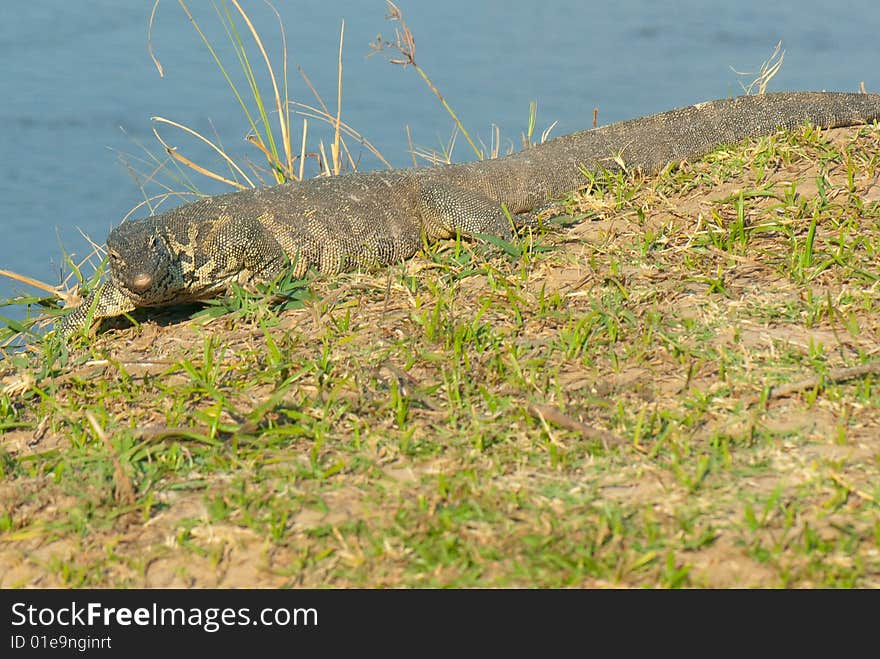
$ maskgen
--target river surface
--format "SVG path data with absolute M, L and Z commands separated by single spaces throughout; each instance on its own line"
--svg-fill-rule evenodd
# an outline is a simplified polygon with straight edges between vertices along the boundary
M 769 90 L 856 90 L 862 81 L 870 91 L 880 91 L 880 2 L 863 0 L 833 4 L 811 0 L 760 2 L 753 0 L 655 2 L 651 0 L 604 2 L 549 0 L 538 2 L 462 0 L 427 2 L 400 0 L 399 5 L 416 39 L 416 58 L 474 136 L 488 142 L 496 124 L 506 145 L 519 145 L 533 99 L 538 103 L 537 132 L 557 121 L 553 136 L 592 126 L 594 106 L 603 124 L 706 100 L 736 95 L 752 76 L 738 76 L 733 70 L 755 72 L 781 39 L 786 57 Z M 237 161 L 264 164 L 259 152 L 245 141 L 250 126 L 221 73 L 177 2 L 161 0 L 152 25 L 152 49 L 165 74 L 160 76 L 147 48 L 152 0 L 34 0 L 30 2 L 0 2 L 0 200 L 0 267 L 57 285 L 63 269 L 62 249 L 80 258 L 90 250 L 80 231 L 98 241 L 136 205 L 146 195 L 184 188 L 152 163 L 147 151 L 165 163 L 164 151 L 152 132 L 156 127 L 168 144 L 202 165 L 227 173 L 215 154 L 177 130 L 151 121 L 154 115 L 177 121 L 219 141 Z M 335 113 L 340 27 L 344 18 L 342 119 L 369 139 L 395 167 L 411 165 L 406 126 L 416 147 L 439 149 L 452 136 L 452 121 L 412 67 L 393 66 L 384 55 L 366 57 L 377 34 L 393 40 L 395 25 L 385 20 L 385 3 L 374 0 L 327 2 L 275 0 L 287 41 L 289 93 L 293 100 L 316 103 L 296 67 L 301 67 Z M 213 6 L 208 0 L 191 0 L 188 6 L 234 78 L 240 80 L 239 67 Z M 264 1 L 241 0 L 261 35 L 277 75 L 283 70 L 278 19 Z M 263 84 L 265 66 L 238 14 L 237 26 Z M 350 145 L 361 169 L 381 167 L 381 163 L 353 141 Z M 310 120 L 310 151 L 323 139 L 329 152 L 329 133 Z M 0 299 L 30 290 L 0 277 Z M 199 190 L 213 195 L 229 188 L 194 175 Z M 453 156 L 456 161 L 474 158 L 464 140 L 458 139 Z M 6 307 L 0 314 L 21 318 L 23 309 Z M 149 214 L 144 206 L 133 217 Z

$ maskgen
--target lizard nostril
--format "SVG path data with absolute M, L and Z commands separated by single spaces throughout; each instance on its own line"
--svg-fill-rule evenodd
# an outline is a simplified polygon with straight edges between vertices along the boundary
M 149 288 L 152 282 L 152 278 L 149 274 L 141 273 L 131 279 L 130 285 L 132 290 L 141 292 Z

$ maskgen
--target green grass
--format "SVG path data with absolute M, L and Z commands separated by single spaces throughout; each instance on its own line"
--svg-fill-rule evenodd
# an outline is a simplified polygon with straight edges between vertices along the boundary
M 820 132 L 810 128 L 732 147 L 649 179 L 599 172 L 561 209 L 567 229 L 527 235 L 513 246 L 450 241 L 387 271 L 278 282 L 264 297 L 239 293 L 204 310 L 134 315 L 139 326 L 107 330 L 68 349 L 50 336 L 30 338 L 28 350 L 8 351 L 0 365 L 5 393 L 0 394 L 0 560 L 3 586 L 598 586 L 700 587 L 705 586 L 870 587 L 880 585 L 880 459 L 875 440 L 880 424 L 875 374 L 838 382 L 826 374 L 876 359 L 878 290 L 874 273 L 880 237 L 880 206 L 876 191 L 880 136 L 875 128 Z M 777 398 L 770 387 L 815 375 L 816 384 Z

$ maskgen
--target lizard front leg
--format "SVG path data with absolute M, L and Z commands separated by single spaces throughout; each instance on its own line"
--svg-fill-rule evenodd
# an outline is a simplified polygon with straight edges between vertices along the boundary
M 76 333 L 86 329 L 90 333 L 99 320 L 129 312 L 135 309 L 135 305 L 125 293 L 111 281 L 100 285 L 92 291 L 88 295 L 79 306 L 61 319 L 58 328 L 61 336 L 66 340 Z

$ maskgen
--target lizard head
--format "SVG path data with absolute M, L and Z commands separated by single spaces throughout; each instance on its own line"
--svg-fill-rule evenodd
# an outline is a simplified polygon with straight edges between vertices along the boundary
M 181 297 L 185 290 L 185 283 L 180 274 L 174 254 L 166 238 L 155 223 L 140 221 L 128 221 L 114 228 L 108 236 L 106 244 L 112 278 L 116 285 L 138 306 L 151 306 L 163 304 Z

